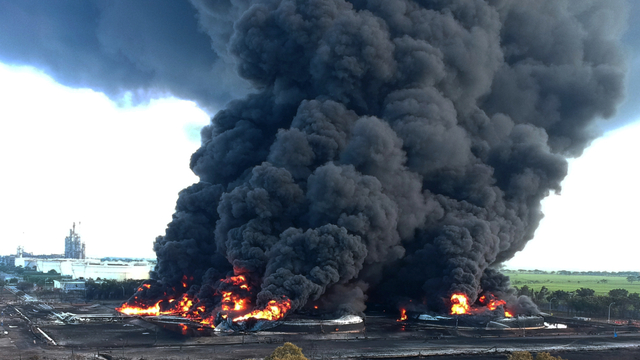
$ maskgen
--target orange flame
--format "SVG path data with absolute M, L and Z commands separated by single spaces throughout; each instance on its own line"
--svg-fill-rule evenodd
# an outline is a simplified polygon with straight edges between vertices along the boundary
M 255 310 L 250 313 L 243 316 L 237 317 L 231 321 L 235 322 L 247 320 L 251 318 L 258 319 L 269 320 L 271 321 L 280 319 L 284 317 L 287 311 L 291 309 L 291 301 L 285 298 L 282 302 L 278 302 L 275 300 L 271 300 L 265 308 L 264 310 Z
M 497 309 L 497 307 L 502 305 L 506 305 L 506 301 L 495 299 L 490 293 L 491 299 L 487 299 L 487 295 L 483 295 L 479 298 L 479 302 L 484 305 L 490 310 L 492 311 L 496 309 Z
M 485 304 L 487 300 L 486 299 L 486 295 L 483 295 L 479 297 L 478 301 L 483 304 Z
M 182 280 L 182 284 L 183 288 L 187 288 L 188 286 L 187 282 L 188 280 L 192 280 L 193 278 L 188 279 L 186 275 L 183 275 Z
M 154 305 L 150 307 L 146 308 L 134 306 L 125 303 L 120 307 L 115 309 L 119 312 L 127 315 L 156 316 L 160 315 L 161 311 L 160 310 L 160 304 L 161 300 Z
M 246 283 L 246 277 L 243 275 L 237 275 L 223 280 L 225 283 L 234 285 L 238 286 L 242 289 L 246 289 L 249 290 L 249 286 Z
M 399 322 L 407 320 L 407 318 L 406 309 L 401 309 L 401 314 L 400 319 L 397 319 L 398 323 Z
M 221 307 L 222 311 L 238 311 L 245 310 L 246 306 L 247 300 L 242 298 L 238 295 L 231 292 L 223 291 L 222 294 L 222 303 Z
M 244 306 L 245 300 L 243 299 L 237 299 L 234 306 L 234 311 L 238 311 L 246 309 L 245 308 L 245 304 Z
M 220 316 L 224 319 L 231 318 L 235 322 L 249 319 L 276 320 L 283 318 L 291 308 L 291 301 L 285 297 L 281 300 L 271 300 L 264 309 L 251 311 L 247 313 L 252 306 L 252 299 L 247 279 L 244 275 L 238 275 L 221 280 L 227 284 L 236 286 L 240 293 L 229 291 L 223 291 L 216 293 L 222 297 L 220 308 Z M 191 297 L 185 293 L 179 296 L 170 296 L 165 293 L 164 298 L 151 305 L 141 303 L 136 294 L 134 300 L 115 309 L 125 315 L 146 316 L 174 315 L 188 319 L 203 326 L 214 327 L 215 316 L 203 305 L 197 297 Z M 182 276 L 182 287 L 187 289 L 193 277 Z M 151 284 L 144 284 L 139 287 L 138 291 L 151 288 Z M 184 333 L 187 326 L 181 326 Z M 171 289 L 176 292 L 175 288 Z
M 187 294 L 184 294 L 178 305 L 178 313 L 183 312 L 185 313 L 189 311 L 189 310 L 193 304 L 193 300 L 189 299 Z
M 453 294 L 451 297 L 451 314 L 467 314 L 469 311 L 468 299 L 466 295 L 464 294 L 456 293 L 458 294 Z
M 488 293 L 479 297 L 477 302 L 482 306 L 470 306 L 468 297 L 465 295 L 460 293 L 456 293 L 451 296 L 451 314 L 459 314 L 457 315 L 466 314 L 480 313 L 488 310 L 493 311 L 501 306 L 506 307 L 506 301 L 495 298 L 492 294 Z M 505 309 L 504 314 L 505 317 L 513 317 L 512 313 Z
M 144 288 L 148 289 L 152 286 L 149 284 L 142 284 L 141 286 L 137 288 L 137 291 L 143 291 Z
M 157 302 L 152 306 L 145 307 L 147 306 L 136 304 L 124 304 L 120 307 L 116 308 L 116 311 L 127 315 L 138 316 L 150 316 L 171 315 L 180 316 L 209 327 L 213 327 L 213 320 L 209 318 L 204 320 L 200 315 L 206 311 L 205 306 L 201 306 L 194 308 L 194 301 L 187 294 L 183 294 L 179 301 L 175 299 L 164 299 Z M 161 304 L 169 304 L 168 306 L 164 306 L 164 308 L 170 308 L 162 311 Z

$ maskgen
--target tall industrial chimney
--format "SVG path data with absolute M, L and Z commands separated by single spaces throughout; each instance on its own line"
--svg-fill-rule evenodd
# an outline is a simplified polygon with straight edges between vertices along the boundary
M 75 230 L 75 221 L 69 234 L 65 239 L 65 258 L 78 259 L 85 259 L 85 245 L 82 241 L 80 237 Z

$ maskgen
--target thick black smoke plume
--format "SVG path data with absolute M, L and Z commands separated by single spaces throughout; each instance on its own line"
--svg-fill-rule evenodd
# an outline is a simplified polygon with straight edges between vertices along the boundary
M 431 310 L 446 311 L 450 294 L 463 291 L 473 301 L 486 290 L 526 312 L 531 304 L 515 298 L 508 279 L 494 269 L 522 249 L 531 238 L 541 219 L 540 201 L 552 191 L 557 192 L 567 171 L 566 157 L 578 156 L 594 137 L 590 126 L 595 119 L 611 117 L 623 96 L 625 65 L 619 41 L 624 20 L 624 2 L 610 0 L 193 0 L 190 7 L 178 2 L 83 2 L 82 13 L 65 12 L 85 30 L 53 37 L 49 50 L 54 55 L 82 43 L 82 56 L 46 64 L 68 82 L 81 82 L 88 74 L 74 72 L 79 61 L 95 64 L 92 71 L 114 74 L 100 86 L 116 94 L 118 81 L 139 89 L 161 88 L 210 106 L 233 96 L 216 84 L 220 78 L 236 85 L 242 81 L 219 70 L 233 66 L 254 92 L 240 100 L 230 101 L 202 131 L 202 146 L 191 158 L 191 168 L 201 181 L 182 191 L 165 235 L 157 238 L 154 246 L 158 259 L 153 285 L 179 292 L 185 280 L 202 305 L 220 306 L 219 292 L 231 286 L 222 279 L 243 274 L 251 286 L 252 306 L 260 307 L 283 296 L 291 298 L 293 311 L 317 305 L 330 312 L 362 312 L 366 301 L 391 305 L 403 299 L 421 299 Z M 20 45 L 33 40 L 46 41 L 36 29 L 13 38 L 0 36 L 2 42 L 15 41 L 5 58 L 36 56 Z M 0 24 L 9 30 L 19 19 L 7 19 Z M 152 288 L 139 295 L 153 297 L 162 292 Z M 145 21 L 122 21 L 122 14 Z M 0 2 L 3 7 L 21 7 L 14 2 Z M 169 53 L 167 60 L 151 54 Z
M 197 19 L 200 15 L 189 1 L 163 0 L 60 0 L 50 1 L 28 0 L 0 0 L 0 61 L 10 64 L 27 64 L 43 70 L 64 85 L 75 87 L 88 87 L 103 92 L 118 101 L 128 93 L 136 103 L 150 98 L 171 95 L 196 101 L 202 107 L 212 112 L 231 99 L 248 93 L 249 84 L 233 72 L 233 63 L 224 52 L 224 47 L 213 50 L 211 39 L 203 30 Z M 225 31 L 233 29 L 230 24 Z
M 241 76 L 251 82 L 259 92 L 229 103 L 202 132 L 202 147 L 192 156 L 191 168 L 202 180 L 181 193 L 172 223 L 155 244 L 159 262 L 153 277 L 172 287 L 186 274 L 193 277 L 204 298 L 225 276 L 243 274 L 260 284 L 256 306 L 285 295 L 292 300 L 294 310 L 316 303 L 331 311 L 362 312 L 365 300 L 389 304 L 405 298 L 421 299 L 433 310 L 446 310 L 450 294 L 463 291 L 473 302 L 482 291 L 491 291 L 525 312 L 529 303 L 515 298 L 508 279 L 493 269 L 525 247 L 541 220 L 540 201 L 552 191 L 558 191 L 567 170 L 566 156 L 578 156 L 593 138 L 589 125 L 597 118 L 611 116 L 622 97 L 625 67 L 618 41 L 623 5 L 612 1 L 550 1 L 287 0 L 195 2 L 202 24 L 218 46 L 225 44 Z

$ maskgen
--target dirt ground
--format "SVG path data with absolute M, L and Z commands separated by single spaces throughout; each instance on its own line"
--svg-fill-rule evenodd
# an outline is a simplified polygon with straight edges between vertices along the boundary
M 231 345 L 148 347 L 150 348 L 133 347 L 97 349 L 50 347 L 31 348 L 27 350 L 16 349 L 6 352 L 2 349 L 0 359 L 94 359 L 98 358 L 107 359 L 236 359 L 253 359 L 267 357 L 279 344 L 253 344 L 245 345 L 237 344 Z M 374 344 L 369 342 L 339 343 L 327 341 L 317 342 L 300 341 L 294 343 L 303 348 L 304 355 L 311 359 L 396 359 L 401 357 L 403 351 L 410 348 L 417 349 L 416 344 L 409 341 L 392 342 L 388 341 L 378 341 Z M 550 351 L 552 355 L 561 357 L 568 360 L 640 360 L 640 348 L 635 348 L 598 351 Z M 492 349 L 486 348 L 487 353 L 478 353 L 471 355 L 411 356 L 406 359 L 414 359 L 427 357 L 439 360 L 464 360 L 471 359 L 490 360 L 506 359 L 509 352 L 490 353 Z M 455 347 L 455 344 L 447 344 L 447 347 Z
M 0 328 L 0 360 L 12 359 L 254 359 L 266 357 L 277 347 L 288 341 L 300 346 L 308 359 L 410 359 L 427 357 L 440 360 L 467 359 L 506 359 L 511 350 L 546 351 L 568 360 L 609 360 L 640 360 L 640 332 L 618 328 L 615 338 L 611 327 L 555 331 L 500 332 L 444 331 L 440 329 L 426 328 L 419 322 L 398 323 L 394 319 L 381 316 L 367 317 L 366 331 L 359 333 L 309 334 L 259 333 L 207 336 L 200 337 L 186 336 L 141 319 L 115 316 L 114 303 L 72 304 L 54 304 L 26 303 L 9 294 L 1 294 L 0 301 L 2 324 Z M 83 314 L 86 320 L 70 323 L 59 320 L 48 306 L 61 318 L 70 314 Z

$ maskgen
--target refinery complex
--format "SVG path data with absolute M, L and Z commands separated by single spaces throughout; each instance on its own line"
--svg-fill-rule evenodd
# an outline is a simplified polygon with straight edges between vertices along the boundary
M 76 230 L 75 222 L 64 240 L 64 255 L 39 255 L 26 253 L 23 247 L 18 247 L 16 255 L 3 257 L 3 263 L 17 267 L 28 268 L 47 273 L 53 270 L 58 274 L 75 279 L 89 279 L 116 280 L 121 281 L 133 279 L 142 280 L 149 278 L 149 273 L 154 267 L 154 261 L 148 260 L 137 260 L 123 259 L 119 260 L 93 259 L 87 258 L 85 252 L 85 243 Z
M 75 223 L 59 237 L 60 255 L 34 255 L 19 247 L 15 255 L 3 258 L 0 276 L 0 359 L 293 359 L 268 355 L 288 341 L 302 348 L 305 360 L 422 358 L 503 360 L 516 351 L 549 352 L 568 360 L 639 359 L 640 330 L 640 295 L 619 287 L 602 296 L 578 281 L 562 291 L 549 281 L 513 282 L 502 267 L 532 241 L 544 216 L 544 199 L 561 192 L 572 160 L 584 153 L 598 136 L 632 121 L 632 111 L 624 110 L 611 126 L 601 122 L 614 117 L 635 80 L 637 49 L 634 1 L 594 0 L 195 0 L 175 1 L 56 2 L 0 1 L 0 63 L 32 66 L 57 84 L 96 92 L 127 113 L 112 112 L 84 99 L 67 103 L 45 92 L 27 91 L 28 104 L 16 107 L 15 123 L 33 125 L 23 109 L 50 109 L 48 98 L 63 105 L 63 113 L 46 112 L 44 124 L 6 133 L 32 135 L 7 149 L 17 166 L 7 174 L 23 175 L 6 187 L 23 211 L 6 210 L 16 221 L 14 233 L 59 209 L 56 203 L 74 189 L 88 201 L 76 208 L 95 219 L 102 236 L 123 237 L 118 219 L 136 220 L 134 227 L 154 232 L 170 190 L 184 181 L 170 220 L 153 241 L 154 260 L 86 257 L 97 250 L 83 240 Z M 193 136 L 201 123 L 186 112 L 145 112 L 165 103 L 166 95 L 212 116 L 201 128 L 199 146 L 181 168 L 170 163 L 195 147 Z M 590 239 L 558 234 L 587 247 L 615 241 L 614 225 L 601 221 Z M 57 156 L 40 136 L 64 142 L 65 156 Z M 64 158 L 89 167 L 52 166 L 48 159 Z M 565 259 L 576 254 L 560 247 L 545 249 Z M 76 108 L 94 113 L 69 122 Z M 40 215 L 28 211 L 41 205 L 56 206 Z M 47 181 L 57 177 L 56 168 L 66 170 L 61 183 Z M 135 241 L 142 247 L 153 239 L 141 234 Z M 640 274 L 634 272 L 625 280 L 640 283 Z M 566 210 L 567 219 L 583 214 Z M 552 262 L 537 255 L 533 263 Z
M 588 319 L 563 318 L 544 313 L 518 313 L 508 308 L 506 302 L 488 293 L 472 304 L 464 294 L 454 294 L 450 300 L 451 309 L 445 313 L 430 312 L 410 303 L 398 308 L 370 308 L 363 313 L 329 315 L 316 305 L 305 310 L 291 311 L 287 299 L 271 302 L 263 309 L 250 311 L 250 300 L 241 296 L 252 291 L 252 286 L 244 276 L 236 276 L 225 280 L 228 291 L 222 292 L 221 307 L 213 312 L 207 311 L 204 299 L 199 299 L 188 287 L 189 278 L 183 277 L 180 289 L 156 295 L 153 302 L 135 297 L 127 301 L 102 299 L 87 300 L 85 283 L 88 279 L 141 280 L 136 295 L 151 290 L 155 280 L 147 280 L 154 265 L 153 261 L 123 261 L 86 259 L 84 244 L 74 225 L 65 239 L 65 255 L 33 255 L 19 248 L 15 256 L 2 258 L 5 264 L 46 273 L 53 271 L 65 278 L 53 281 L 58 293 L 73 294 L 59 298 L 48 296 L 45 288 L 43 292 L 21 291 L 15 283 L 8 283 L 0 291 L 1 328 L 0 341 L 0 359 L 9 359 L 18 353 L 28 356 L 43 354 L 48 357 L 62 357 L 70 353 L 81 358 L 166 358 L 207 357 L 214 351 L 217 357 L 230 359 L 265 356 L 285 342 L 293 342 L 302 347 L 308 358 L 370 358 L 435 356 L 495 356 L 521 349 L 542 350 L 584 355 L 593 350 L 621 355 L 636 348 L 640 338 L 640 328 L 635 324 L 609 324 Z M 570 345 L 562 344 L 571 339 Z
M 284 342 L 291 342 L 301 347 L 308 359 L 369 359 L 432 357 L 436 359 L 450 359 L 450 355 L 460 359 L 504 359 L 513 351 L 549 351 L 561 355 L 566 359 L 592 359 L 594 354 L 605 360 L 607 355 L 614 354 L 616 359 L 632 359 L 640 341 L 639 328 L 628 324 L 608 324 L 603 322 L 556 317 L 548 315 L 504 317 L 500 311 L 463 314 L 437 314 L 411 311 L 366 311 L 363 316 L 347 315 L 328 320 L 313 314 L 294 314 L 273 322 L 262 330 L 252 331 L 235 330 L 225 326 L 212 327 L 177 315 L 130 315 L 113 310 L 117 303 L 105 301 L 79 302 L 46 301 L 24 293 L 13 286 L 5 286 L 0 293 L 0 310 L 2 314 L 2 333 L 0 337 L 0 359 L 14 359 L 17 354 L 30 359 L 35 355 L 48 358 L 101 359 L 166 359 L 205 358 L 231 359 L 264 358 Z
M 4 264 L 47 273 L 54 271 L 65 278 L 53 281 L 58 293 L 73 294 L 58 298 L 46 296 L 47 292 L 21 291 L 15 283 L 5 285 L 0 291 L 1 328 L 0 341 L 0 359 L 9 359 L 18 353 L 28 356 L 43 354 L 48 357 L 62 357 L 71 352 L 77 358 L 101 358 L 106 359 L 207 357 L 213 352 L 220 358 L 230 359 L 265 356 L 285 342 L 293 342 L 302 347 L 308 358 L 371 358 L 432 356 L 438 358 L 448 356 L 495 356 L 522 349 L 551 351 L 583 355 L 595 350 L 623 355 L 635 350 L 640 339 L 640 328 L 635 324 L 609 324 L 588 319 L 563 318 L 544 313 L 515 313 L 504 301 L 488 293 L 472 304 L 464 294 L 454 294 L 450 300 L 451 308 L 447 313 L 430 312 L 409 303 L 398 308 L 373 308 L 359 314 L 326 315 L 317 305 L 305 310 L 291 311 L 287 298 L 270 302 L 264 309 L 249 311 L 250 300 L 241 296 L 252 291 L 250 283 L 241 275 L 225 279 L 228 291 L 222 292 L 221 307 L 212 313 L 205 308 L 206 299 L 200 299 L 189 290 L 188 277 L 183 277 L 181 287 L 155 296 L 153 302 L 135 297 L 124 303 L 120 300 L 86 300 L 86 280 L 140 280 L 137 295 L 153 290 L 154 280 L 148 280 L 154 261 L 99 260 L 86 258 L 85 245 L 73 224 L 65 241 L 64 255 L 33 255 L 19 248 L 15 256 L 3 257 Z M 570 345 L 562 344 L 571 339 Z

